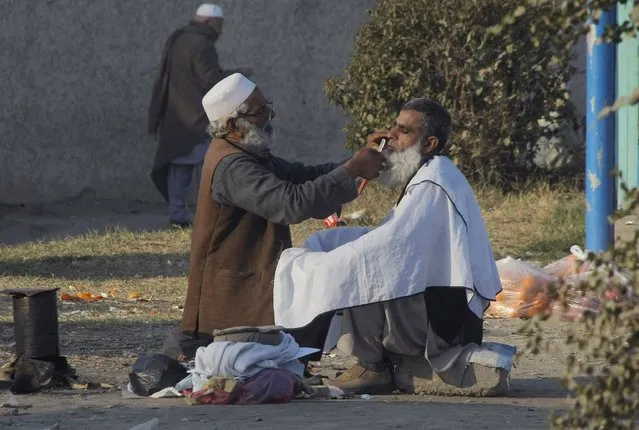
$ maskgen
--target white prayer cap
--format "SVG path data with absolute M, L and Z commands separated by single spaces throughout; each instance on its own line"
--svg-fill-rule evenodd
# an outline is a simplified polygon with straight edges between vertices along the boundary
M 195 15 L 198 16 L 216 18 L 224 18 L 222 7 L 210 3 L 206 3 L 199 6 Z
M 239 73 L 234 73 L 217 83 L 202 99 L 202 104 L 210 123 L 211 122 L 224 118 L 232 113 L 244 103 L 256 88 L 256 84 L 251 81 Z

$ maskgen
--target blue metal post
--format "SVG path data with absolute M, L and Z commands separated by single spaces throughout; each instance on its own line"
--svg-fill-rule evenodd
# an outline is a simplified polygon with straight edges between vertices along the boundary
M 615 206 L 615 179 L 611 174 L 614 168 L 615 148 L 615 115 L 611 114 L 601 119 L 597 118 L 603 107 L 614 104 L 616 81 L 616 44 L 598 42 L 606 26 L 616 22 L 616 9 L 612 8 L 602 14 L 597 25 L 593 25 L 588 36 L 587 59 L 586 170 L 586 247 L 589 251 L 596 252 L 606 251 L 613 242 L 613 227 L 607 218 L 613 214 Z

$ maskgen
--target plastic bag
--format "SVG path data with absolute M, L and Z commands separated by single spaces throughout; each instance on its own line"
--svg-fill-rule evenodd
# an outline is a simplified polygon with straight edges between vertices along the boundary
M 628 277 L 620 271 L 613 269 L 613 275 L 609 280 L 610 286 L 601 299 L 585 295 L 579 287 L 593 276 L 595 270 L 590 263 L 586 262 L 587 255 L 579 246 L 572 246 L 571 255 L 548 265 L 542 269 L 529 262 L 514 259 L 509 257 L 496 262 L 502 284 L 502 292 L 497 295 L 496 303 L 492 303 L 486 312 L 486 317 L 499 318 L 528 318 L 543 312 L 550 312 L 565 320 L 572 321 L 579 320 L 586 312 L 599 312 L 606 301 L 613 300 L 618 301 L 630 296 L 631 290 L 622 287 L 628 284 Z M 555 293 L 551 294 L 548 285 L 561 279 L 570 296 L 566 307 L 562 304 L 556 301 Z M 603 272 L 610 270 L 610 265 L 596 269 Z M 626 296 L 621 292 L 626 291 Z
M 187 376 L 187 370 L 179 362 L 161 354 L 155 354 L 151 355 L 143 355 L 139 357 L 132 367 L 132 372 L 128 374 L 131 388 L 134 393 L 141 396 L 149 396 L 165 388 L 174 386 Z
M 563 320 L 572 322 L 581 320 L 587 313 L 597 313 L 603 308 L 603 302 L 597 298 L 584 296 L 576 296 L 573 298 L 569 299 L 565 306 L 557 300 L 552 307 L 552 314 Z
M 245 383 L 237 382 L 230 391 L 212 387 L 194 392 L 188 394 L 190 401 L 194 404 L 214 404 L 218 405 L 239 404 L 247 405 L 252 404 L 281 403 L 286 403 L 307 389 L 301 379 L 291 372 L 285 369 L 274 368 L 263 370 L 253 377 L 249 379 Z
M 559 300 L 553 304 L 552 313 L 562 319 L 568 321 L 577 321 L 582 319 L 585 314 L 600 312 L 606 301 L 619 301 L 624 299 L 630 297 L 630 290 L 626 290 L 626 294 L 622 294 L 623 286 L 628 283 L 628 279 L 620 272 L 615 270 L 610 280 L 610 287 L 603 293 L 603 297 L 599 298 L 586 295 L 581 289 L 580 285 L 587 282 L 594 275 L 594 271 L 590 271 L 576 274 L 563 279 L 563 283 L 566 287 L 570 296 L 565 307 Z
M 586 261 L 587 257 L 587 253 L 582 250 L 579 246 L 575 245 L 570 248 L 571 254 L 544 267 L 544 271 L 551 276 L 558 278 L 564 278 L 588 272 L 592 270 L 592 265 Z
M 555 279 L 540 268 L 529 262 L 508 257 L 496 262 L 502 285 L 502 291 L 497 295 L 496 302 L 491 304 L 486 313 L 486 317 L 499 318 L 529 318 L 539 313 L 550 311 L 552 301 L 548 291 L 548 284 Z

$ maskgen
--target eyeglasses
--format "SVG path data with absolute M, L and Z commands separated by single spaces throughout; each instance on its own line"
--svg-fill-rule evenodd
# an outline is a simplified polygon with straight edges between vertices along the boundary
M 244 113 L 239 116 L 246 117 L 258 117 L 260 116 L 264 118 L 268 121 L 272 119 L 274 111 L 274 103 L 267 100 L 256 112 L 252 113 Z

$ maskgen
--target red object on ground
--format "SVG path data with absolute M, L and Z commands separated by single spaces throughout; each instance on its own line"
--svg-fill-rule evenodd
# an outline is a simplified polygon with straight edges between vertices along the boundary
M 325 228 L 333 228 L 339 225 L 342 221 L 337 215 L 338 214 L 333 214 L 323 220 L 323 224 Z
M 196 404 L 211 404 L 218 405 L 239 404 L 237 405 L 276 403 L 287 403 L 304 390 L 304 385 L 300 378 L 288 370 L 275 368 L 276 369 L 266 369 L 249 379 L 245 384 L 239 383 L 229 392 L 218 389 L 204 389 L 196 392 L 188 393 L 185 389 L 185 394 Z

